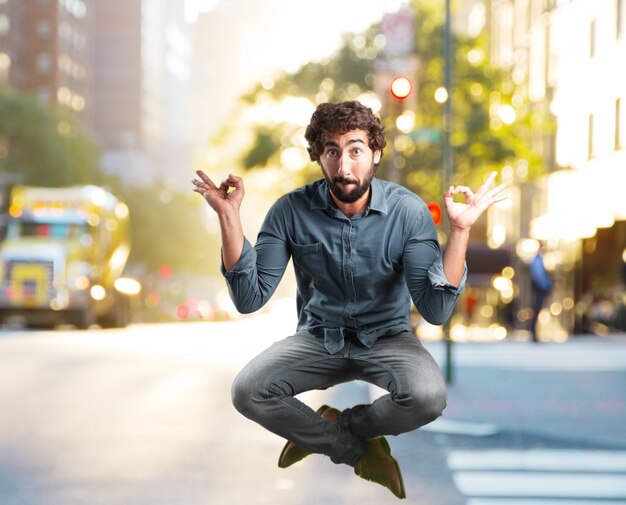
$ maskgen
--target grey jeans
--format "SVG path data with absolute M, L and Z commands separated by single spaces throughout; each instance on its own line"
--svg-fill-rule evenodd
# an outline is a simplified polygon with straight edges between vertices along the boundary
M 334 463 L 346 463 L 354 467 L 365 450 L 365 440 L 380 435 L 396 435 L 417 429 L 439 417 L 446 405 L 446 387 L 438 365 L 421 343 L 408 331 L 382 337 L 369 350 L 354 339 L 346 338 L 343 350 L 332 355 L 325 349 L 323 339 L 304 330 L 275 343 L 251 361 L 237 376 L 232 387 L 233 404 L 240 413 L 272 432 L 312 452 L 326 454 Z M 353 380 L 364 380 L 390 392 L 367 405 L 358 405 L 343 411 L 337 424 L 327 421 L 294 396 L 306 391 L 326 388 Z

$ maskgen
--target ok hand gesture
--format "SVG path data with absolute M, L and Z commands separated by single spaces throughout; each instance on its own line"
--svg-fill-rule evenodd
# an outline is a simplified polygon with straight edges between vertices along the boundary
M 497 174 L 494 170 L 489 176 L 484 183 L 474 194 L 468 186 L 452 186 L 443 194 L 444 202 L 451 228 L 455 228 L 461 230 L 468 230 L 477 220 L 486 209 L 495 203 L 503 200 L 508 197 L 499 193 L 506 187 L 506 184 L 501 184 L 491 189 L 489 189 Z M 453 196 L 460 193 L 466 197 L 466 203 L 454 202 Z
M 242 178 L 236 176 L 231 174 L 221 183 L 219 187 L 201 170 L 197 170 L 196 173 L 200 179 L 191 179 L 194 186 L 193 191 L 200 193 L 219 216 L 233 212 L 238 214 L 245 191 Z

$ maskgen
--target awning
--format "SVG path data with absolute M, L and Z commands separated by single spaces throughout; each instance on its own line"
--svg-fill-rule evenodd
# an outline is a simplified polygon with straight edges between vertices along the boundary
M 491 276 L 500 274 L 503 268 L 511 265 L 512 251 L 506 248 L 492 249 L 483 243 L 469 243 L 466 259 L 468 270 L 468 282 L 475 285 L 480 284 L 490 284 Z

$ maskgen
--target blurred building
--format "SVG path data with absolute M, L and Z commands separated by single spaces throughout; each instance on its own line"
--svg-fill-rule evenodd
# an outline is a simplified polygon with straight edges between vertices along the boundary
M 176 0 L 106 0 L 92 3 L 93 15 L 93 62 L 94 114 L 93 129 L 96 139 L 103 149 L 103 164 L 106 169 L 132 184 L 148 184 L 159 181 L 172 188 L 187 186 L 191 168 L 190 88 L 191 45 L 190 34 L 191 27 L 185 19 L 184 3 Z
M 250 33 L 246 21 L 250 15 L 248 9 L 242 10 L 234 3 L 222 4 L 217 8 L 199 14 L 193 29 L 193 48 L 192 83 L 194 109 L 197 113 L 192 118 L 194 140 L 197 145 L 207 145 L 209 138 L 218 132 L 220 125 L 225 123 L 238 97 L 247 91 L 251 86 L 252 80 L 246 65 L 241 63 L 250 58 L 246 46 Z
M 185 2 L 176 0 L 0 0 L 0 82 L 32 94 L 45 106 L 62 105 L 74 111 L 102 149 L 102 163 L 104 168 L 131 184 L 148 184 L 159 181 L 172 188 L 187 187 L 192 165 L 190 110 L 191 72 L 191 25 L 185 20 Z
M 89 28 L 91 13 L 89 2 L 82 0 L 0 0 L 0 84 L 6 84 L 35 95 L 43 105 L 63 105 L 73 110 L 84 124 L 88 123 L 92 113 L 89 80 L 90 43 Z
M 552 297 L 552 302 L 540 319 L 547 333 L 557 338 L 589 329 L 586 321 L 595 299 L 615 288 L 623 288 L 620 270 L 625 243 L 626 200 L 619 193 L 626 183 L 626 142 L 624 102 L 626 98 L 626 49 L 624 1 L 560 0 L 492 0 L 487 3 L 491 43 L 491 57 L 495 64 L 511 71 L 514 83 L 533 108 L 553 117 L 556 127 L 554 134 L 539 134 L 532 140 L 535 151 L 541 153 L 549 171 L 540 181 L 527 183 L 524 160 L 504 171 L 513 186 L 510 204 L 490 209 L 490 243 L 496 246 L 514 244 L 520 259 L 524 260 L 531 256 L 538 240 L 547 243 L 546 261 L 556 277 L 557 288 Z M 527 290 L 521 281 L 522 299 Z

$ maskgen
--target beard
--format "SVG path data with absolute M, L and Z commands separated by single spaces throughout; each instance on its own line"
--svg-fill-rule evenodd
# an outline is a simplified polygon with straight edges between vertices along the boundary
M 332 178 L 329 177 L 325 170 L 323 172 L 332 194 L 340 201 L 344 203 L 353 203 L 359 200 L 369 189 L 375 173 L 375 165 L 373 164 L 362 182 L 355 178 L 345 178 L 340 176 L 336 176 Z

